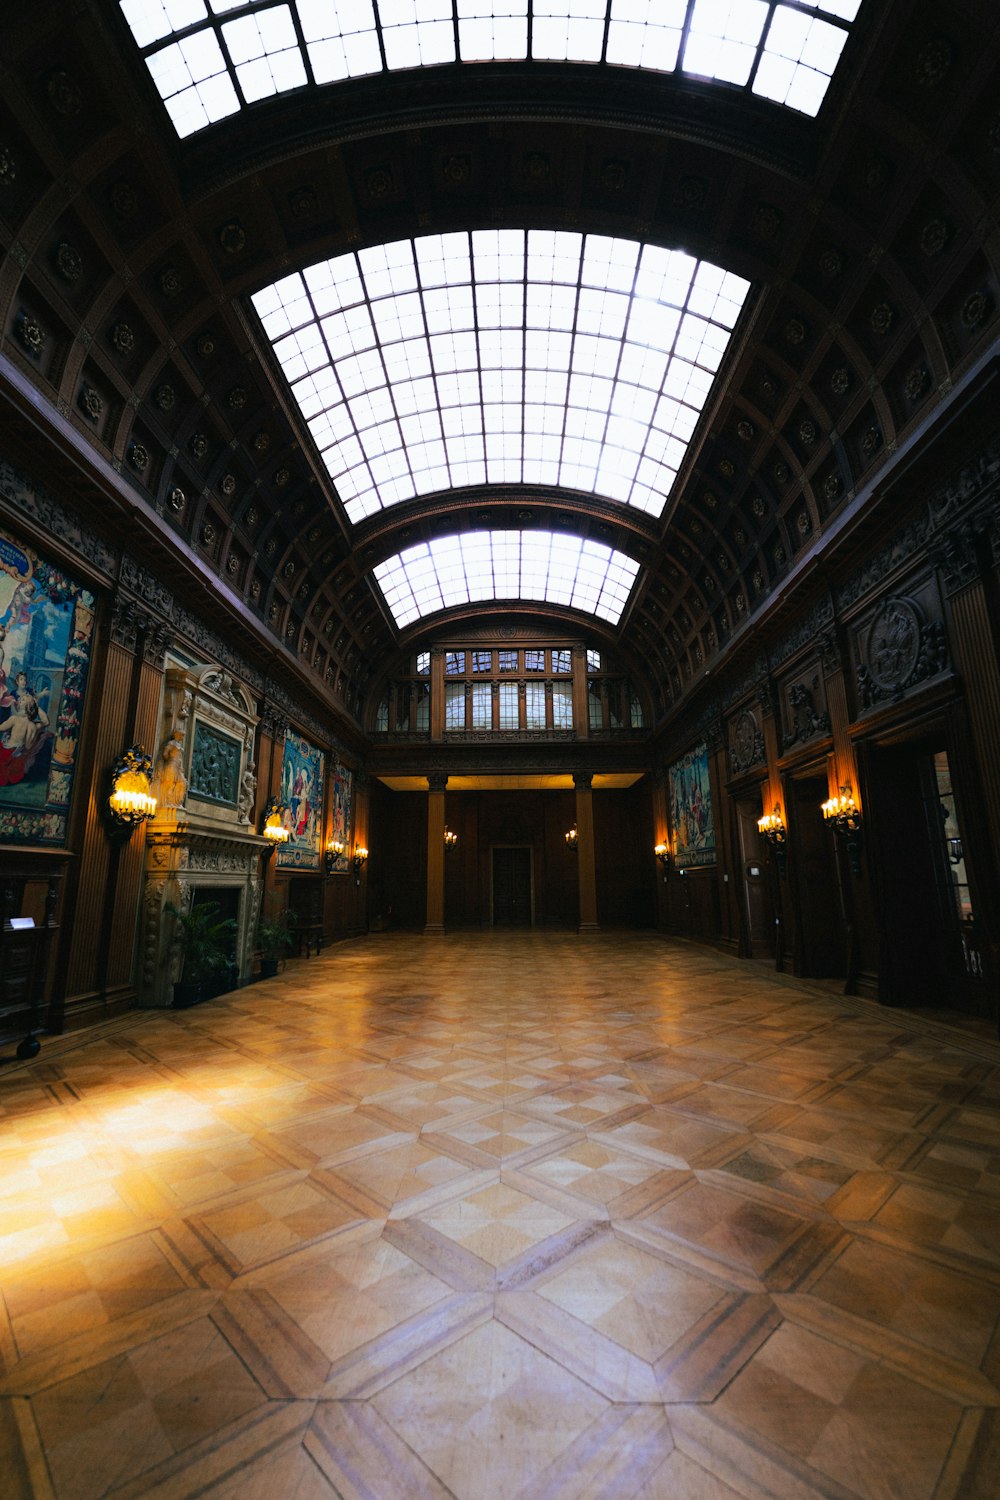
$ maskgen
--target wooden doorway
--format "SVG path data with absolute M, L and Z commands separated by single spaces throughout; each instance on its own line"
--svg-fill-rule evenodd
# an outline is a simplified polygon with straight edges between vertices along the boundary
M 746 956 L 754 958 L 776 958 L 775 908 L 772 893 L 771 880 L 773 860 L 768 856 L 757 825 L 761 812 L 760 795 L 736 801 L 735 807 L 737 819 L 743 890 L 743 917 L 746 935 Z
M 871 836 L 877 856 L 877 884 L 880 913 L 879 998 L 886 1004 L 935 1007 L 988 1015 L 992 1010 L 973 909 L 949 756 L 941 743 L 906 743 L 874 747 L 868 761 Z
M 789 834 L 792 846 L 794 876 L 795 934 L 794 944 L 795 972 L 804 977 L 845 977 L 847 973 L 847 921 L 832 835 L 823 818 L 821 807 L 829 795 L 827 775 L 823 773 L 799 776 L 786 783 L 786 804 L 789 808 Z
M 492 890 L 491 905 L 492 925 L 500 927 L 529 926 L 533 924 L 533 891 L 532 850 L 530 846 L 498 846 L 492 847 L 491 886 Z

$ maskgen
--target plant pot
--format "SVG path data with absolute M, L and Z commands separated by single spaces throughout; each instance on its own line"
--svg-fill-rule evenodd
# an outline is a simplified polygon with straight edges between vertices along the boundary
M 203 982 L 176 982 L 173 987 L 173 1009 L 181 1009 L 188 1008 L 200 1003 L 205 998 Z
M 277 976 L 280 962 L 279 958 L 265 958 L 261 957 L 260 979 L 269 979 Z

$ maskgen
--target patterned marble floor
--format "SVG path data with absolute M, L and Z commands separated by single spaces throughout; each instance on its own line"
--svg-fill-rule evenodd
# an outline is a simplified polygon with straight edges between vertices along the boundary
M 131 1016 L 110 1032 L 52 1043 L 33 1065 L 0 1072 L 0 1488 L 5 1500 L 212 1496 L 256 1500 L 858 1500 L 996 1500 L 1000 1480 L 1000 1047 L 893 1011 L 812 991 L 719 955 L 656 938 L 528 934 L 373 937 L 289 966 L 283 976 L 188 1012 Z

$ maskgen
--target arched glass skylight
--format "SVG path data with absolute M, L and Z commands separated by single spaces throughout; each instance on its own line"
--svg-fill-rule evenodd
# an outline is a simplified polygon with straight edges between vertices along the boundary
M 375 567 L 373 572 L 398 627 L 441 610 L 478 601 L 531 600 L 558 604 L 598 616 L 615 626 L 619 622 L 640 566 L 625 554 L 594 541 L 542 531 L 477 531 L 432 539 L 395 555 Z
M 531 0 L 407 0 L 119 0 L 123 12 L 179 136 L 187 136 L 255 101 L 300 87 L 391 71 L 459 62 L 529 59 L 588 63 L 685 73 L 738 86 L 812 116 L 818 111 L 862 0 Z
M 414 496 L 487 483 L 557 486 L 586 491 L 660 515 L 748 292 L 749 282 L 686 254 L 626 240 L 554 231 L 492 230 L 406 240 L 335 258 L 285 278 L 253 296 L 253 304 L 352 523 Z

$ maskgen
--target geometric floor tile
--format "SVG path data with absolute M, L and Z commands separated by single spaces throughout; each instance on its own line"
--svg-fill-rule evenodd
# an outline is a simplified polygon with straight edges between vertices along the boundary
M 113 1030 L 47 1044 L 36 1061 L 0 1071 L 0 1467 L 2 1500 L 688 1500 L 996 1500 L 1000 1444 L 1000 1047 L 985 1039 L 653 936 L 530 932 L 452 934 L 431 943 L 388 932 L 288 965 L 281 979 L 184 1011 L 122 1017 Z

